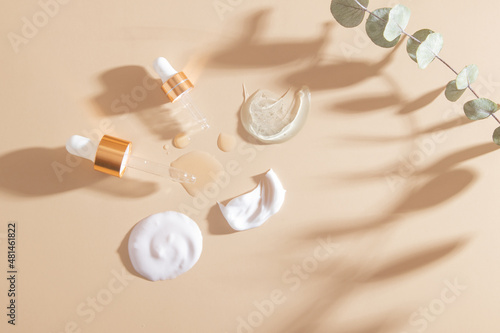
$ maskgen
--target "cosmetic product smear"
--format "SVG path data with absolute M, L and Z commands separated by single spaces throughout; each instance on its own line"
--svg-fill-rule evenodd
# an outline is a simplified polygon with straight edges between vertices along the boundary
M 218 138 L 217 143 L 219 149 L 224 152 L 228 152 L 232 151 L 236 147 L 237 141 L 235 137 L 225 133 L 220 133 Z
M 177 148 L 182 149 L 188 146 L 191 140 L 190 136 L 186 133 L 180 133 L 176 135 L 173 140 L 173 145 Z
M 272 92 L 265 90 L 258 90 L 248 98 L 245 91 L 245 99 L 241 109 L 241 118 L 242 124 L 246 131 L 261 142 L 266 143 L 278 143 L 286 141 L 298 133 L 303 126 L 307 118 L 311 103 L 311 93 L 306 86 L 296 92 L 292 105 L 287 107 L 285 103 L 284 99 L 288 92 L 281 97 Z
M 104 135 L 98 144 L 85 137 L 74 135 L 67 140 L 66 145 L 66 149 L 70 154 L 90 160 L 94 163 L 94 169 L 101 172 L 121 178 L 127 168 L 132 168 L 179 182 L 195 183 L 196 179 L 193 175 L 183 170 L 179 169 L 160 163 L 147 160 L 141 157 L 133 155 L 131 149 L 132 143 L 129 141 L 109 136 L 110 135 Z
M 172 279 L 184 273 L 193 267 L 200 257 L 202 250 L 202 234 L 197 224 L 187 216 L 178 212 L 169 211 L 152 215 L 138 222 L 131 232 L 128 243 L 129 256 L 134 269 L 142 276 L 152 281 Z
M 172 167 L 185 170 L 196 177 L 196 183 L 182 183 L 182 185 L 188 193 L 190 195 L 194 197 L 199 193 L 201 193 L 208 184 L 216 184 L 223 170 L 223 167 L 221 163 L 211 155 L 205 152 L 197 151 L 191 152 L 181 156 L 176 160 L 171 163 Z
M 234 230 L 241 231 L 253 228 L 259 227 L 280 210 L 284 202 L 286 192 L 275 172 L 271 169 L 265 174 L 265 178 L 261 181 L 255 189 L 249 192 L 232 199 L 225 205 L 218 203 L 218 204 L 223 215 L 229 224 Z

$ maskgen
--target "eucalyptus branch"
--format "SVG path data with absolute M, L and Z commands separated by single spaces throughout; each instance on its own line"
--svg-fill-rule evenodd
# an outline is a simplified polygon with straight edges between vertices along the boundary
M 492 116 L 495 121 L 500 124 L 500 120 L 494 113 L 500 109 L 500 105 L 488 99 L 480 98 L 471 85 L 477 78 L 478 70 L 476 65 L 469 65 L 459 72 L 438 55 L 444 43 L 441 35 L 429 29 L 422 29 L 412 35 L 404 31 L 410 19 L 410 10 L 402 5 L 398 5 L 393 8 L 381 8 L 371 12 L 367 7 L 369 0 L 332 0 L 331 11 L 335 19 L 342 25 L 346 27 L 356 27 L 364 20 L 365 12 L 369 14 L 366 24 L 366 30 L 369 37 L 376 45 L 387 48 L 395 46 L 403 34 L 409 38 L 407 48 L 409 56 L 418 64 L 420 68 L 425 69 L 436 58 L 456 75 L 456 79 L 449 82 L 446 88 L 445 94 L 448 100 L 455 102 L 460 98 L 467 88 L 477 98 L 468 102 L 464 105 L 464 110 L 467 117 L 472 120 L 478 120 Z M 500 126 L 493 133 L 493 141 L 500 146 Z

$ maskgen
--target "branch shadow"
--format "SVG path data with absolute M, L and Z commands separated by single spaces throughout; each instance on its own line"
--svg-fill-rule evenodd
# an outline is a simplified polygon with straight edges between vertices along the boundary
M 459 118 L 452 119 L 443 123 L 438 124 L 419 130 L 414 133 L 408 135 L 398 136 L 385 137 L 377 136 L 346 136 L 342 139 L 349 142 L 364 142 L 362 143 L 371 142 L 380 143 L 389 142 L 393 142 L 397 140 L 406 140 L 423 135 L 430 134 L 451 129 L 465 125 L 472 122 L 465 117 L 457 117 Z
M 136 198 L 149 195 L 157 191 L 157 184 L 124 178 L 118 179 L 93 170 L 92 162 L 69 154 L 64 147 L 53 148 L 33 147 L 19 150 L 0 156 L 0 189 L 19 196 L 28 197 L 50 195 L 67 192 L 76 189 L 86 187 L 111 195 Z
M 422 174 L 439 174 L 445 171 L 450 169 L 456 165 L 491 153 L 500 149 L 500 147 L 492 143 L 487 143 L 474 146 L 449 155 L 436 162 L 436 163 L 421 171 Z
M 430 104 L 440 96 L 443 91 L 444 91 L 445 87 L 439 87 L 434 89 L 411 101 L 406 102 L 397 113 L 401 115 L 406 115 L 413 112 L 421 109 L 426 106 Z
M 492 143 L 484 143 L 486 144 L 481 144 L 461 150 L 461 151 L 450 154 L 444 157 L 428 167 L 420 170 L 415 169 L 415 171 L 411 175 L 416 177 L 421 176 L 442 174 L 462 163 L 491 153 L 500 149 L 498 146 Z M 343 177 L 349 181 L 357 180 L 374 179 L 387 177 L 393 172 L 397 172 L 404 167 L 403 163 L 399 163 L 387 166 L 382 169 L 368 173 L 360 173 L 353 175 Z M 404 177 L 400 174 L 396 174 L 395 177 Z
M 327 262 L 329 267 L 323 271 L 329 278 L 327 287 L 300 315 L 296 315 L 292 321 L 280 331 L 293 333 L 306 332 L 322 332 L 322 324 L 326 318 L 335 318 L 337 312 L 341 311 L 343 302 L 347 300 L 350 295 L 360 287 L 369 284 L 397 278 L 413 272 L 446 259 L 464 247 L 469 240 L 466 238 L 461 238 L 419 250 L 415 253 L 400 255 L 388 264 L 377 267 L 372 272 L 366 272 L 366 267 L 370 267 L 371 258 L 365 257 L 360 261 Z M 402 310 L 403 304 L 389 314 L 379 316 L 370 320 L 364 317 L 362 322 L 356 321 L 337 326 L 335 332 L 344 333 L 371 333 L 392 331 L 407 324 L 402 318 L 407 316 L 408 311 Z M 397 310 L 402 313 L 397 315 Z
M 338 62 L 324 63 L 316 62 L 305 68 L 289 75 L 283 79 L 287 84 L 295 87 L 308 86 L 311 91 L 317 91 L 343 88 L 360 83 L 370 78 L 379 76 L 384 68 L 388 66 L 392 60 L 401 42 L 397 46 L 392 49 L 383 59 L 375 63 L 369 63 L 356 61 L 346 62 Z M 388 97 L 393 99 L 393 96 Z
M 399 105 L 400 109 L 396 112 L 401 115 L 406 115 L 410 113 L 421 109 L 430 104 L 440 95 L 444 88 L 440 87 L 439 88 L 432 90 L 413 100 L 407 101 L 403 98 L 399 92 L 395 92 L 380 96 L 381 95 L 358 98 L 351 100 L 344 101 L 334 104 L 332 108 L 333 111 L 352 114 L 372 112 L 378 110 Z
M 430 180 L 419 188 L 412 190 L 400 204 L 394 209 L 394 213 L 406 213 L 419 210 L 426 209 L 439 205 L 451 199 L 465 190 L 472 184 L 476 176 L 472 171 L 465 169 L 455 169 L 438 175 Z
M 333 23 L 329 22 L 323 25 L 323 30 L 318 37 L 311 39 L 299 40 L 291 42 L 267 42 L 263 40 L 262 34 L 268 27 L 270 9 L 264 9 L 254 13 L 245 20 L 244 25 L 243 34 L 233 43 L 214 53 L 211 57 L 210 64 L 213 67 L 226 68 L 247 68 L 270 67 L 279 66 L 309 58 L 314 58 L 321 51 L 328 39 Z
M 454 253 L 463 248 L 467 243 L 469 239 L 458 239 L 442 244 L 438 244 L 432 247 L 423 249 L 416 253 L 411 253 L 402 255 L 398 255 L 396 259 L 389 263 L 380 267 L 366 277 L 365 282 L 377 282 L 383 280 L 397 277 L 404 274 L 407 274 L 444 259 Z

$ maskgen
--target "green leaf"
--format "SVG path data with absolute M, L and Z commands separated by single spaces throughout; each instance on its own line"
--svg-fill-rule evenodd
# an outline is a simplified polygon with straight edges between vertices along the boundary
M 476 81 L 477 77 L 478 77 L 479 71 L 478 67 L 474 64 L 473 64 L 464 68 L 458 75 L 456 81 L 456 85 L 458 89 L 465 89 L 471 84 Z
M 464 110 L 467 117 L 472 120 L 477 120 L 484 119 L 488 117 L 499 109 L 499 105 L 491 100 L 484 98 L 477 98 L 479 99 L 472 100 L 468 102 L 464 105 Z
M 417 63 L 421 69 L 425 69 L 432 62 L 442 49 L 443 45 L 443 36 L 439 33 L 431 33 L 422 43 L 418 48 L 416 54 Z
M 411 38 L 408 39 L 407 46 L 407 51 L 411 59 L 417 62 L 417 57 L 416 55 L 417 51 L 421 44 L 421 42 L 425 41 L 429 35 L 434 33 L 435 32 L 429 29 L 422 29 L 413 34 L 413 37 L 420 42 L 418 42 Z
M 365 10 L 358 4 L 360 4 L 366 8 L 368 6 L 369 0 L 358 0 L 358 2 L 355 0 L 332 0 L 330 9 L 333 16 L 338 23 L 345 27 L 350 28 L 358 26 L 363 21 L 365 14 Z
M 496 143 L 494 144 L 500 145 L 500 127 L 496 128 L 493 134 L 493 141 Z
M 388 21 L 391 8 L 381 8 L 373 11 L 368 18 L 366 22 L 366 31 L 370 39 L 378 46 L 386 48 L 390 48 L 396 45 L 400 39 L 400 36 L 389 42 L 384 36 L 384 32 Z
M 465 89 L 458 89 L 456 84 L 456 80 L 452 80 L 454 81 L 450 81 L 446 87 L 445 94 L 446 97 L 449 101 L 454 102 L 458 100 L 463 94 L 465 91 Z
M 402 5 L 398 4 L 391 10 L 389 14 L 388 21 L 383 34 L 384 38 L 388 41 L 392 41 L 396 38 L 400 36 L 408 24 L 410 19 L 411 13 L 410 9 Z

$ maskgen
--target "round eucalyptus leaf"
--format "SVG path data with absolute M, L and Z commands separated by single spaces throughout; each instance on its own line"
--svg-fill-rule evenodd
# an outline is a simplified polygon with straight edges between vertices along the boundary
M 384 36 L 384 31 L 386 27 L 391 9 L 392 8 L 381 8 L 373 11 L 368 18 L 366 22 L 366 30 L 367 34 L 372 41 L 377 45 L 386 48 L 390 48 L 396 45 L 400 39 L 400 36 L 389 42 Z
M 409 54 L 410 58 L 416 62 L 417 62 L 417 59 L 416 54 L 419 47 L 423 41 L 425 41 L 430 34 L 434 33 L 435 32 L 429 29 L 422 29 L 413 34 L 414 40 L 413 38 L 409 38 L 407 42 L 407 53 Z M 419 42 L 415 41 L 415 39 L 419 41 Z
M 445 94 L 446 97 L 449 101 L 454 102 L 458 100 L 463 94 L 465 91 L 465 89 L 458 89 L 456 84 L 456 80 L 452 80 L 454 81 L 450 81 L 446 87 Z
M 464 105 L 464 111 L 467 117 L 472 120 L 477 120 L 484 119 L 488 117 L 499 109 L 499 105 L 491 100 L 484 98 L 477 98 L 479 99 L 472 100 L 468 102 Z
M 391 10 L 389 14 L 388 21 L 383 34 L 384 38 L 388 41 L 392 41 L 396 38 L 400 36 L 407 26 L 410 20 L 411 12 L 409 8 L 403 5 L 398 4 Z
M 500 127 L 499 127 L 497 128 L 496 128 L 493 134 L 493 140 L 495 144 L 500 145 Z
M 465 89 L 471 84 L 476 81 L 477 78 L 479 74 L 479 70 L 477 66 L 478 65 L 473 64 L 464 68 L 458 75 L 456 81 L 456 85 L 458 89 Z
M 330 9 L 333 16 L 339 24 L 345 27 L 350 28 L 358 26 L 363 21 L 365 14 L 365 10 L 358 4 L 360 4 L 366 8 L 368 6 L 369 0 L 332 0 Z
M 421 69 L 425 69 L 432 62 L 442 49 L 443 45 L 443 36 L 439 33 L 432 33 L 426 38 L 418 48 L 416 54 L 417 63 Z

